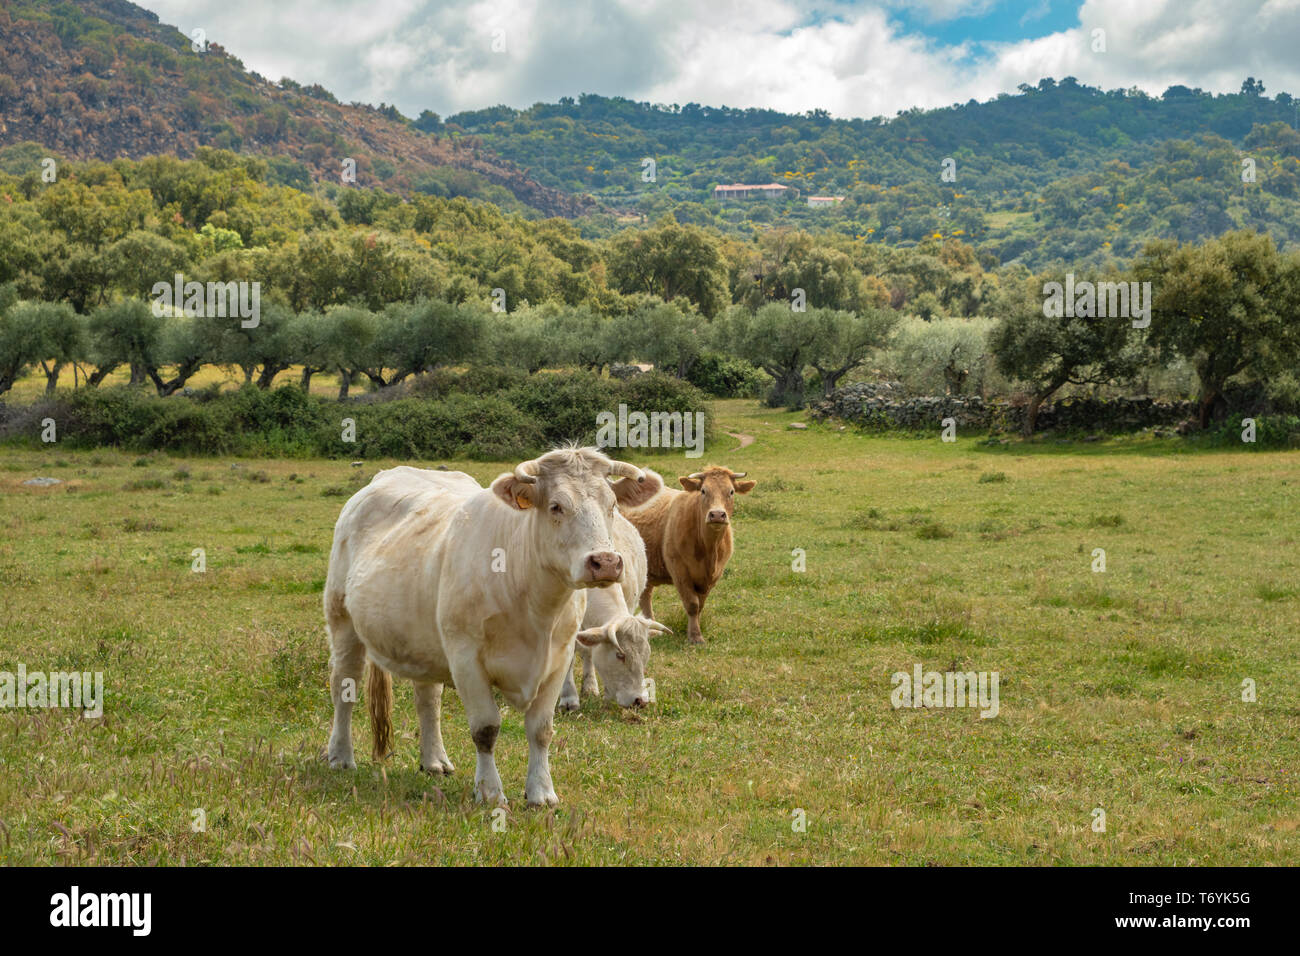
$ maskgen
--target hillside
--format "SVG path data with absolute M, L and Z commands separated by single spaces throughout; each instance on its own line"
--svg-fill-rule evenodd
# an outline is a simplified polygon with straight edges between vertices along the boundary
M 339 182 L 344 157 L 356 159 L 356 183 L 396 192 L 483 198 L 508 208 L 528 208 L 549 216 L 575 216 L 589 207 L 591 202 L 532 180 L 517 165 L 494 156 L 470 138 L 458 140 L 418 129 L 391 107 L 339 104 L 329 91 L 285 81 L 277 84 L 244 69 L 242 62 L 214 41 L 198 53 L 177 29 L 160 23 L 154 14 L 126 0 L 82 0 L 56 3 L 0 0 L 0 146 L 34 141 L 58 154 L 83 159 L 139 158 L 164 152 L 187 158 L 199 147 L 210 146 L 268 158 L 274 180 L 301 188 L 312 181 Z
M 1103 90 L 1052 78 L 991 100 L 870 119 L 833 119 L 821 110 L 799 115 L 757 109 L 651 104 L 587 94 L 521 110 L 500 106 L 440 118 L 427 111 L 413 122 L 388 105 L 340 104 L 329 91 L 285 78 L 274 83 L 250 71 L 215 41 L 196 53 L 187 37 L 128 0 L 0 0 L 0 147 L 9 147 L 7 173 L 21 177 L 41 155 L 106 160 L 168 154 L 191 158 L 206 146 L 256 157 L 266 163 L 265 182 L 305 189 L 315 182 L 336 186 L 344 157 L 356 159 L 357 185 L 403 196 L 463 197 L 492 202 L 507 212 L 575 218 L 583 236 L 597 239 L 670 213 L 679 223 L 711 227 L 745 240 L 778 226 L 831 234 L 846 242 L 905 249 L 938 239 L 970 243 L 983 264 L 1106 269 L 1129 260 L 1152 238 L 1200 241 L 1237 227 L 1265 231 L 1283 246 L 1300 240 L 1300 102 L 1251 79 L 1230 96 L 1173 86 L 1157 98 L 1135 90 Z M 786 187 L 782 199 L 715 199 L 715 185 L 775 182 Z M 844 198 L 814 209 L 806 202 L 813 194 Z M 653 181 L 644 181 L 647 157 L 655 162 Z M 1242 180 L 1246 160 L 1254 179 Z
M 1270 232 L 1279 242 L 1300 240 L 1300 121 L 1298 103 L 1285 93 L 1270 97 L 1251 79 L 1239 94 L 1217 95 L 1175 86 L 1156 98 L 1135 90 L 1101 91 L 1068 79 L 1023 86 L 1019 94 L 937 110 L 912 110 L 891 118 L 837 120 L 820 111 L 797 116 L 768 110 L 649 104 L 589 95 L 521 110 L 498 107 L 448 116 L 447 130 L 474 136 L 552 188 L 593 194 L 614 208 L 655 217 L 670 210 L 681 220 L 746 234 L 783 222 L 805 228 L 825 227 L 865 241 L 909 245 L 936 236 L 965 238 L 1003 262 L 1019 260 L 1034 268 L 1057 262 L 1103 265 L 1108 257 L 1128 258 L 1151 238 L 1202 239 L 1242 225 Z M 775 182 L 790 187 L 785 200 L 714 200 L 715 184 Z M 808 195 L 844 195 L 839 206 L 809 209 Z M 643 159 L 655 159 L 655 182 L 642 182 Z M 1242 182 L 1242 160 L 1254 159 L 1255 182 Z M 953 159 L 951 180 L 942 178 L 944 160 Z

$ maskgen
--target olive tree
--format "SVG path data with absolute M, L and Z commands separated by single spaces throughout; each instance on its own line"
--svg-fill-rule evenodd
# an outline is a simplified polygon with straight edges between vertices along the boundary
M 1199 421 L 1202 429 L 1227 408 L 1223 392 L 1230 378 L 1249 371 L 1261 376 L 1294 368 L 1300 357 L 1300 255 L 1278 253 L 1270 236 L 1239 230 L 1197 245 L 1160 241 L 1149 244 L 1133 267 L 1138 280 L 1152 283 L 1150 341 L 1164 359 L 1182 357 L 1194 365 L 1199 381 Z
M 1130 336 L 1132 326 L 1130 318 L 1119 316 L 1074 315 L 1050 316 L 1035 290 L 1044 287 L 1040 280 L 1033 280 L 1017 296 L 991 333 L 989 342 L 1000 372 L 1024 384 L 1030 396 L 1023 429 L 1026 436 L 1033 434 L 1041 405 L 1066 384 L 1109 384 L 1130 376 L 1138 365 L 1138 353 Z

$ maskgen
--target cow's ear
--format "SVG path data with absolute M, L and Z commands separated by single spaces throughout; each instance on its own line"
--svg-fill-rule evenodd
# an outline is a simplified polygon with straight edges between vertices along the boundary
M 756 480 L 739 480 L 734 482 L 736 491 L 742 494 L 748 494 L 756 485 Z
M 595 627 L 577 632 L 576 637 L 577 641 L 587 647 L 593 647 L 607 639 L 606 631 L 604 627 Z
M 625 507 L 637 507 L 656 495 L 663 487 L 662 478 L 652 470 L 644 469 L 645 478 L 640 481 L 632 478 L 624 477 L 613 483 L 612 487 L 618 504 Z
M 686 476 L 680 476 L 678 480 L 682 487 L 687 491 L 693 492 L 700 490 L 702 483 L 702 479 Z
M 503 473 L 491 484 L 491 489 L 495 495 L 509 506 L 518 510 L 524 510 L 534 506 L 534 485 L 519 481 L 512 473 Z

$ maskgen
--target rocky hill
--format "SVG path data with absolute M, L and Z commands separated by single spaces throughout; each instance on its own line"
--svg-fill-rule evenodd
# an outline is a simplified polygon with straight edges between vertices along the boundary
M 213 146 L 266 157 L 279 181 L 301 187 L 312 181 L 340 181 L 345 159 L 356 160 L 356 183 L 397 192 L 485 198 L 507 207 L 520 204 L 548 216 L 573 217 L 591 207 L 592 201 L 536 182 L 516 165 L 497 156 L 472 137 L 455 138 L 418 129 L 392 107 L 340 103 L 321 86 L 303 87 L 287 79 L 275 83 L 251 71 L 215 41 L 195 50 L 189 37 L 158 21 L 157 15 L 125 0 L 81 0 L 57 3 L 0 0 L 0 147 L 30 140 L 58 154 L 79 159 L 136 158 L 161 153 L 190 157 L 198 146 Z

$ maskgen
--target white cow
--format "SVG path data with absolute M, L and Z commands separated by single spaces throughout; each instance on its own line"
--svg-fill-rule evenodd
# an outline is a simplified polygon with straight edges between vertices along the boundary
M 575 643 L 575 668 L 580 655 L 583 668 L 582 698 L 600 694 L 600 682 L 604 682 L 605 696 L 624 707 L 642 706 L 647 702 L 644 690 L 646 666 L 651 653 L 650 638 L 653 633 L 672 633 L 667 627 L 654 620 L 631 613 L 646 585 L 647 559 L 644 545 L 637 529 L 620 514 L 616 514 L 612 529 L 614 545 L 623 560 L 623 577 L 617 586 L 587 592 L 586 610 L 581 625 L 583 629 Z M 573 667 L 566 674 L 559 702 L 561 710 L 577 710 L 581 704 L 574 678 Z M 641 493 L 653 495 L 650 472 Z
M 439 730 L 442 686 L 451 682 L 464 702 L 477 754 L 475 790 L 480 801 L 507 803 L 492 753 L 501 722 L 493 687 L 524 714 L 530 755 L 524 796 L 529 804 L 556 805 L 548 758 L 555 706 L 585 606 L 574 591 L 618 584 L 624 568 L 611 536 L 616 500 L 640 500 L 644 474 L 632 465 L 611 460 L 594 448 L 555 450 L 502 474 L 485 490 L 468 474 L 401 467 L 383 471 L 345 504 L 336 525 L 323 601 L 331 645 L 331 691 L 335 712 L 327 753 L 331 767 L 355 768 L 351 729 L 351 711 L 366 657 L 372 662 L 368 690 L 376 758 L 385 757 L 391 744 L 392 673 L 413 681 L 420 726 L 421 768 L 432 773 L 453 771 Z

